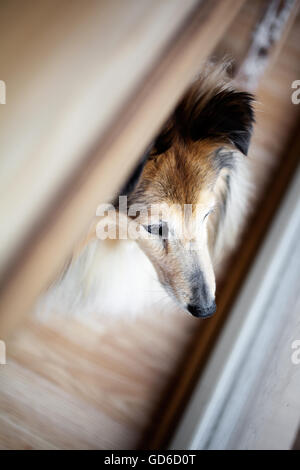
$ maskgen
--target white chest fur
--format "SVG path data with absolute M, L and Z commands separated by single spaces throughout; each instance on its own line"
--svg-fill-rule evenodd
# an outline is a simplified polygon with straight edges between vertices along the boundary
M 112 316 L 135 315 L 143 314 L 151 309 L 165 310 L 168 305 L 174 307 L 173 303 L 158 281 L 156 273 L 150 261 L 139 247 L 136 242 L 127 240 L 114 240 L 100 241 L 96 240 L 90 243 L 84 250 L 77 259 L 73 261 L 61 279 L 55 283 L 39 301 L 37 307 L 38 313 L 45 314 L 56 313 L 81 317 L 86 315 L 99 316 L 107 315 Z

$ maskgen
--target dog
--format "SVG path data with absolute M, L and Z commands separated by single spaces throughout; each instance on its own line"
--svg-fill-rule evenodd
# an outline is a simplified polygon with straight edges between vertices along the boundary
M 217 66 L 209 64 L 193 82 L 148 150 L 142 157 L 129 180 L 121 190 L 119 196 L 105 211 L 99 212 L 86 239 L 62 276 L 50 289 L 43 299 L 43 309 L 80 316 L 106 314 L 110 316 L 133 315 L 150 311 L 178 308 L 200 318 L 210 318 L 215 312 L 215 273 L 219 268 L 225 255 L 235 246 L 242 223 L 249 191 L 249 178 L 246 158 L 254 124 L 253 95 L 235 89 L 227 74 L 224 64 Z M 119 237 L 121 220 L 126 221 L 131 230 L 126 229 L 126 237 Z M 116 229 L 113 237 L 103 237 L 103 227 Z M 98 221 L 101 220 L 101 236 L 97 236 Z M 120 207 L 124 201 L 126 208 Z

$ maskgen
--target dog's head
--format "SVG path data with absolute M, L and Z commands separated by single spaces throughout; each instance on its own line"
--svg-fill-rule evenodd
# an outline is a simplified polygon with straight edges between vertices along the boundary
M 215 312 L 215 278 L 213 266 L 214 249 L 217 238 L 230 207 L 230 186 L 236 176 L 239 165 L 247 153 L 254 119 L 251 105 L 253 97 L 246 93 L 236 91 L 224 83 L 211 83 L 210 78 L 206 76 L 197 80 L 188 91 L 156 140 L 134 189 L 129 196 L 129 215 L 138 225 L 142 236 L 137 240 L 141 248 L 148 256 L 156 270 L 159 280 L 169 294 L 185 309 L 197 317 L 207 318 Z

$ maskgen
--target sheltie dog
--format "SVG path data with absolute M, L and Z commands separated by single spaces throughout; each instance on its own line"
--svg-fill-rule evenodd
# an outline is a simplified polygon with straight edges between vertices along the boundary
M 207 65 L 204 71 L 194 81 L 172 114 L 120 193 L 120 198 L 99 211 L 85 242 L 62 276 L 50 289 L 39 304 L 39 309 L 79 315 L 126 315 L 178 308 L 197 317 L 208 318 L 215 312 L 215 273 L 222 259 L 235 244 L 242 222 L 248 191 L 247 154 L 254 121 L 253 98 L 251 94 L 235 90 L 226 73 L 225 65 L 217 66 Z M 128 223 L 124 233 L 120 236 L 123 221 Z M 114 228 L 114 236 L 107 236 L 110 228 Z

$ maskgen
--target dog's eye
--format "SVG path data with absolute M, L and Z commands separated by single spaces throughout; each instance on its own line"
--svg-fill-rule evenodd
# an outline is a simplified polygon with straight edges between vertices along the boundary
M 146 226 L 144 226 L 147 231 L 152 234 L 158 236 L 162 238 L 167 238 L 168 236 L 168 227 L 166 223 L 164 222 L 163 222 L 159 224 L 154 224 Z
M 206 214 L 203 219 L 204 222 L 208 216 L 213 212 L 213 209 L 212 209 L 210 210 L 206 213 Z

